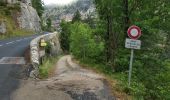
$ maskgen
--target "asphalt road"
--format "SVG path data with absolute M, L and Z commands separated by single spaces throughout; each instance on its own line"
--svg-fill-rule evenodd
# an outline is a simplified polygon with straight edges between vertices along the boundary
M 0 100 L 12 100 L 11 96 L 10 95 L 19 87 L 20 83 L 20 79 L 17 78 L 17 73 L 19 72 L 20 68 L 23 65 L 11 64 L 0 64 Z M 26 49 L 29 45 L 30 41 L 34 38 L 38 36 L 39 35 L 32 35 L 34 36 L 16 38 L 5 40 L 0 40 L 0 60 L 4 57 L 23 57 L 24 53 Z

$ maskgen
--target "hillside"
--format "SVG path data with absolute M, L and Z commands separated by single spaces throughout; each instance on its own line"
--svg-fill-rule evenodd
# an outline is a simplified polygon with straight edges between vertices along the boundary
M 57 23 L 63 19 L 67 21 L 71 21 L 74 14 L 77 10 L 79 10 L 82 16 L 82 20 L 83 19 L 87 18 L 87 16 L 95 12 L 95 5 L 93 4 L 93 0 L 79 0 L 72 3 L 73 4 L 63 6 L 57 5 L 47 5 L 46 8 L 45 13 L 43 15 L 44 20 L 46 20 L 48 18 L 52 19 L 53 23 Z
M 4 1 L 0 1 L 0 34 L 0 38 L 7 37 L 22 35 L 33 33 L 34 31 L 36 32 L 41 31 L 40 23 L 40 19 L 35 9 L 33 8 L 30 0 L 12 0 L 14 1 L 6 0 L 2 0 Z

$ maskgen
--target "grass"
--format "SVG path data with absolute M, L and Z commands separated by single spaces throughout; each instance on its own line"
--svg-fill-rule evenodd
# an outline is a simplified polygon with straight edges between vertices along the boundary
M 49 77 L 53 75 L 56 67 L 56 64 L 58 60 L 61 56 L 53 56 L 55 57 L 52 56 L 50 57 L 45 57 L 42 65 L 40 65 L 40 69 L 39 70 L 40 74 L 39 75 L 41 76 L 38 76 L 42 79 L 48 78 Z
M 127 83 L 126 78 L 127 75 L 124 73 L 117 73 L 113 72 L 112 68 L 103 64 L 97 63 L 99 64 L 92 63 L 88 63 L 92 61 L 78 61 L 74 59 L 74 63 L 75 62 L 79 64 L 84 68 L 91 70 L 92 70 L 97 73 L 101 74 L 105 76 L 107 81 L 108 81 L 113 94 L 115 96 L 121 100 L 133 100 L 130 98 L 132 98 L 131 96 L 127 94 L 124 90 L 125 89 L 123 88 L 127 86 L 125 84 Z M 124 85 L 126 86 L 122 86 L 123 85 Z

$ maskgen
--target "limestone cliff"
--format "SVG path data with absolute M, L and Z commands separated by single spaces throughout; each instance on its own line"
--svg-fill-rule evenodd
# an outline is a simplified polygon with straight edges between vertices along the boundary
M 19 17 L 17 18 L 18 22 L 20 28 L 32 30 L 36 31 L 40 31 L 41 30 L 40 23 L 40 19 L 35 9 L 32 7 L 30 2 L 22 2 L 20 3 L 21 7 L 21 12 Z
M 31 0 L 0 0 L 0 34 L 11 33 L 13 30 L 18 29 L 25 30 L 34 31 L 38 32 L 41 31 L 40 19 L 36 11 L 32 6 Z

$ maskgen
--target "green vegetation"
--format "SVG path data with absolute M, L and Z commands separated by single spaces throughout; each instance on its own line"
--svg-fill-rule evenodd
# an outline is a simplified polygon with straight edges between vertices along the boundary
M 61 36 L 63 40 L 66 39 L 70 40 L 65 42 L 68 45 L 62 45 L 63 48 L 70 51 L 73 55 L 81 61 L 81 63 L 86 63 L 93 66 L 96 69 L 103 73 L 108 75 L 112 78 L 117 79 L 119 85 L 122 90 L 126 93 L 132 96 L 136 100 L 169 100 L 170 98 L 170 49 L 170 32 L 169 28 L 170 6 L 168 6 L 170 3 L 168 0 L 156 0 L 152 1 L 144 0 L 122 0 L 124 1 L 116 0 L 95 0 L 95 4 L 99 15 L 99 20 L 94 23 L 96 25 L 89 25 L 80 21 L 75 21 L 71 23 L 62 23 L 62 29 Z M 132 79 L 132 83 L 130 89 L 127 84 L 128 70 L 129 62 L 130 50 L 124 47 L 125 38 L 127 37 L 127 28 L 131 25 L 135 25 L 139 26 L 142 30 L 142 35 L 140 39 L 142 42 L 142 46 L 141 50 L 135 50 L 135 54 L 133 66 Z M 89 26 L 96 26 L 92 27 Z
M 73 23 L 77 21 L 81 21 L 81 15 L 79 11 L 80 10 L 77 10 L 74 15 L 73 19 L 72 20 Z
M 7 4 L 1 1 L 0 4 L 0 11 L 1 15 L 5 15 L 8 16 L 14 14 L 12 13 L 20 12 L 21 8 L 19 3 L 9 5 L 11 4 L 8 4 L 7 6 Z
M 40 75 L 39 73 L 40 76 L 38 77 L 43 78 L 47 78 L 51 76 L 54 72 L 56 67 L 54 66 L 56 66 L 56 62 L 62 55 L 59 56 L 53 55 L 52 56 L 50 50 L 51 52 L 51 46 L 50 42 L 46 42 L 47 44 L 48 45 L 44 48 L 45 50 L 46 56 L 41 59 L 42 60 L 42 64 L 41 64 L 39 69 Z
M 92 30 L 93 31 L 89 26 L 90 25 L 86 24 L 77 22 L 73 24 L 72 24 L 70 28 L 71 28 L 70 45 L 70 52 L 72 52 L 74 56 L 80 59 L 86 60 L 90 60 L 94 62 L 96 62 L 100 60 L 101 60 L 99 56 L 100 55 L 102 55 L 102 52 L 104 48 L 104 46 L 103 42 L 101 42 L 98 38 L 98 43 L 97 40 L 97 36 L 95 40 L 95 35 L 92 34 Z
M 36 10 L 39 16 L 42 17 L 42 15 L 44 11 L 44 2 L 43 4 L 42 0 L 32 0 L 32 5 Z
M 44 28 L 44 30 L 49 31 L 49 32 L 52 31 L 52 22 L 50 18 L 49 17 L 46 21 L 46 25 L 47 24 Z
M 50 25 L 48 24 L 47 26 L 43 24 L 45 23 L 43 23 L 44 19 L 42 17 L 43 14 L 45 9 L 44 6 L 43 0 L 31 0 L 33 8 L 36 9 L 37 12 L 39 17 L 40 17 L 41 21 L 41 26 L 42 30 L 47 31 L 51 31 L 51 19 L 49 19 L 48 18 L 47 23 L 50 23 Z
M 42 66 L 41 64 L 39 69 L 40 75 L 39 73 L 40 76 L 38 77 L 43 78 L 47 78 L 51 76 L 49 75 L 52 75 L 55 70 L 56 62 L 59 58 L 59 56 L 55 57 L 57 56 L 49 56 L 51 57 L 47 56 L 49 57 L 45 57 L 43 61 L 43 62 Z
M 69 36 L 70 38 L 70 31 L 69 26 L 72 24 L 70 23 L 65 22 L 67 21 L 62 20 L 62 23 L 61 21 L 60 25 L 62 28 L 62 29 L 60 37 L 61 48 L 62 48 L 64 52 L 69 52 L 70 46 L 69 45 L 70 41 Z

